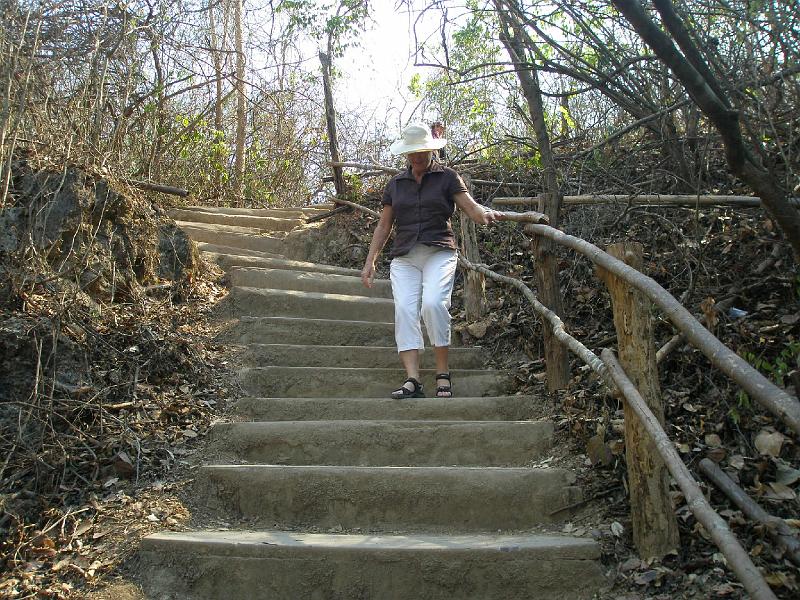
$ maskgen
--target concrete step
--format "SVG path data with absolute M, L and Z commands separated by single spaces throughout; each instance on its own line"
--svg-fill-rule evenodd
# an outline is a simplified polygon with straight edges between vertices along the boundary
M 599 546 L 592 540 L 571 537 L 528 535 L 523 536 L 479 535 L 440 536 L 420 535 L 391 536 L 314 534 L 292 531 L 222 532 L 165 532 L 146 537 L 141 544 L 139 571 L 147 574 L 143 581 L 148 598 L 155 600 L 193 599 L 302 600 L 309 599 L 358 600 L 587 600 L 603 586 Z
M 268 259 L 280 259 L 284 256 L 281 254 L 252 250 L 203 242 L 195 242 L 199 250 L 204 253 L 205 259 L 217 262 L 222 269 L 228 268 L 224 263 L 219 262 L 219 257 L 229 256 L 236 258 L 251 260 Z M 262 266 L 256 262 L 246 266 Z
M 376 298 L 392 298 L 391 282 L 387 280 L 376 280 L 372 288 L 366 288 L 361 281 L 360 277 L 314 271 L 299 271 L 279 268 L 273 269 L 267 268 L 239 267 L 228 271 L 226 279 L 230 286 L 264 289 L 278 289 L 349 295 Z
M 347 420 L 343 421 L 289 421 L 216 424 L 212 431 L 211 456 L 217 461 L 227 460 L 286 465 L 418 466 L 437 466 L 441 465 L 507 467 L 524 466 L 541 457 L 552 447 L 553 424 L 548 421 L 388 421 Z
M 237 267 L 275 269 L 286 269 L 296 271 L 328 273 L 361 278 L 358 270 L 312 262 L 291 260 L 286 259 L 277 254 L 273 254 L 216 246 L 209 244 L 198 244 L 198 248 L 202 251 L 207 259 L 213 261 L 225 270 L 231 270 Z
M 233 215 L 203 210 L 173 209 L 168 211 L 168 215 L 175 220 L 180 222 L 213 224 L 255 228 L 262 231 L 289 231 L 305 223 L 305 218 L 289 218 L 269 216 Z
M 217 339 L 221 342 L 244 344 L 261 343 L 287 343 L 291 344 L 356 346 L 361 345 L 391 346 L 395 343 L 394 336 L 394 324 L 390 322 L 372 322 L 359 320 L 320 319 L 296 317 L 260 317 L 242 316 L 220 333 Z
M 243 366 L 297 366 L 320 367 L 325 366 L 395 368 L 400 365 L 396 347 L 312 345 L 274 344 L 247 344 L 241 357 Z M 449 353 L 451 369 L 480 369 L 486 366 L 486 356 L 481 348 L 452 348 Z M 434 369 L 434 352 L 426 351 L 420 355 L 421 366 L 426 369 Z
M 333 208 L 333 203 L 303 207 L 275 208 L 262 208 L 258 209 L 248 208 L 213 207 L 201 206 L 193 206 L 183 207 L 184 210 L 209 212 L 230 215 L 274 217 L 289 218 L 295 218 L 311 216 L 327 212 Z
M 399 401 L 388 398 L 261 398 L 253 397 L 240 399 L 233 407 L 233 413 L 249 420 L 283 421 L 316 420 L 355 420 L 364 419 L 387 420 L 417 420 L 424 419 L 453 421 L 526 420 L 536 413 L 541 400 L 531 396 L 496 396 L 492 397 L 450 398 L 422 398 Z
M 525 530 L 539 524 L 549 523 L 569 516 L 565 511 L 581 499 L 580 489 L 574 486 L 571 473 L 563 469 L 504 468 L 494 467 L 397 467 L 242 465 L 212 465 L 201 467 L 197 472 L 193 496 L 204 508 L 229 521 L 247 522 L 248 526 L 311 527 L 440 533 L 445 531 L 474 532 Z
M 393 300 L 384 298 L 371 298 L 353 295 L 286 290 L 261 289 L 248 287 L 232 287 L 227 297 L 217 307 L 221 315 L 232 317 L 249 316 L 277 316 L 370 321 L 379 322 L 393 322 L 394 310 Z
M 224 226 L 197 223 L 177 222 L 177 224 L 193 241 L 206 243 L 280 255 L 284 254 L 285 246 L 284 240 L 278 237 L 263 235 L 259 230 L 252 228 Z
M 289 367 L 267 366 L 242 369 L 239 373 L 240 382 L 247 395 L 261 397 L 316 397 L 323 393 L 329 397 L 388 397 L 391 391 L 398 388 L 406 378 L 405 372 L 402 368 L 388 369 L 332 367 Z M 489 370 L 451 370 L 454 395 L 467 397 L 504 395 L 510 385 L 512 377 L 504 372 Z M 428 395 L 433 397 L 435 392 L 434 370 L 421 370 L 420 379 Z

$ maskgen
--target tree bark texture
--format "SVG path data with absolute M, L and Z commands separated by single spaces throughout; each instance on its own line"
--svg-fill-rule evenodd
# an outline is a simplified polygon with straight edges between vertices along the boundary
M 611 0 L 637 33 L 652 49 L 659 59 L 668 66 L 690 96 L 719 132 L 725 148 L 726 160 L 731 171 L 749 185 L 762 200 L 766 209 L 779 226 L 793 249 L 796 259 L 800 262 L 800 215 L 789 205 L 787 190 L 782 189 L 778 182 L 780 178 L 763 165 L 745 144 L 742 134 L 739 113 L 732 109 L 719 84 L 701 58 L 683 27 L 669 0 L 655 0 L 655 4 L 667 29 L 682 47 L 684 53 L 679 52 L 672 40 L 648 16 L 639 0 Z M 701 63 L 700 71 L 692 63 Z
M 500 37 L 515 67 L 522 91 L 526 99 L 530 116 L 532 121 L 542 162 L 546 192 L 544 196 L 544 211 L 553 227 L 558 227 L 561 197 L 557 179 L 557 173 L 544 114 L 544 107 L 536 69 L 525 61 L 525 49 L 519 41 L 518 24 L 509 20 L 502 1 L 495 0 L 502 28 Z M 547 239 L 535 238 L 533 243 L 537 289 L 543 304 L 563 319 L 564 315 L 564 303 L 558 280 L 558 259 L 554 254 L 554 245 Z M 547 383 L 548 391 L 553 392 L 567 387 L 570 377 L 567 349 L 558 342 L 549 323 L 544 320 L 543 325 Z
M 645 428 L 627 403 L 625 407 L 625 445 L 634 542 L 642 559 L 661 558 L 678 547 L 679 540 L 677 524 L 669 494 L 668 472 Z M 620 361 L 625 371 L 659 422 L 663 425 L 664 416 L 659 387 L 651 315 L 651 305 L 645 296 L 625 281 L 600 268 L 599 275 L 608 287 L 612 300 L 614 320 L 617 335 Z M 639 243 L 619 243 L 608 248 L 608 253 L 640 271 L 643 265 L 642 248 Z
M 545 306 L 552 311 L 562 319 L 564 314 L 562 295 L 558 282 L 558 259 L 553 252 L 554 246 L 548 240 L 538 237 L 534 237 L 531 242 L 535 260 L 535 276 L 538 295 Z M 564 389 L 568 386 L 570 376 L 567 349 L 559 343 L 549 322 L 544 321 L 542 326 L 545 352 L 547 387 L 549 393 Z
M 243 0 L 233 0 L 233 7 L 234 31 L 236 51 L 236 82 L 237 98 L 234 179 L 235 183 L 235 192 L 238 197 L 243 197 L 244 191 L 246 125 L 246 108 L 247 100 L 245 88 L 245 57 L 243 45 Z
M 223 69 L 222 64 L 221 51 L 225 41 L 225 30 L 223 26 L 222 46 L 220 43 L 220 39 L 217 29 L 217 25 L 214 14 L 215 9 L 214 2 L 209 1 L 208 8 L 209 17 L 210 49 L 214 70 L 215 78 L 214 111 L 214 127 L 215 131 L 220 132 L 224 131 L 223 118 Z M 214 189 L 218 194 L 222 184 L 222 174 L 221 170 L 217 170 L 214 175 Z M 224 11 L 224 2 L 222 5 Z
M 342 197 L 346 190 L 342 167 L 337 165 L 340 161 L 338 142 L 335 117 L 335 110 L 331 86 L 331 80 L 330 76 L 331 64 L 330 56 L 320 51 L 319 56 L 322 67 L 325 104 L 325 111 L 332 167 L 334 175 L 334 185 L 337 197 Z
M 487 313 L 487 305 L 485 293 L 485 276 L 481 272 L 471 269 L 466 269 L 464 273 L 465 277 L 464 284 L 464 293 L 463 297 L 467 320 L 472 321 L 479 319 Z M 477 238 L 476 225 L 463 211 L 459 211 L 461 235 L 460 243 L 462 255 L 472 263 L 480 263 L 481 261 Z M 463 179 L 471 195 L 472 192 L 472 181 L 466 174 Z
M 158 179 L 160 175 L 161 156 L 163 137 L 161 132 L 165 130 L 164 123 L 164 116 L 167 112 L 164 110 L 165 98 L 165 79 L 160 57 L 160 46 L 159 41 L 154 38 L 151 41 L 150 49 L 153 60 L 156 77 L 157 101 L 157 109 L 154 115 L 154 131 L 153 142 L 148 162 L 147 173 L 148 178 L 154 179 Z
M 464 290 L 464 304 L 467 320 L 472 321 L 479 319 L 486 314 L 485 278 L 483 274 L 475 270 L 467 269 L 465 273 Z M 476 228 L 475 223 L 468 218 L 465 213 L 460 210 L 461 240 L 462 255 L 472 263 L 480 263 L 480 255 L 477 240 Z

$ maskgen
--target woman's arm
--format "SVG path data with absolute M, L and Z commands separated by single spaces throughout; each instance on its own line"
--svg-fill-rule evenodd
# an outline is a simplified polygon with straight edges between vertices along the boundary
M 377 258 L 384 246 L 391 232 L 393 221 L 393 210 L 391 205 L 384 205 L 377 225 L 373 234 L 373 236 L 361 275 L 361 280 L 365 287 L 370 288 L 372 287 L 375 275 L 375 263 Z
M 480 225 L 486 225 L 498 220 L 502 220 L 502 213 L 483 206 L 476 202 L 468 192 L 460 192 L 454 195 L 454 200 L 459 209 L 465 212 L 471 220 Z

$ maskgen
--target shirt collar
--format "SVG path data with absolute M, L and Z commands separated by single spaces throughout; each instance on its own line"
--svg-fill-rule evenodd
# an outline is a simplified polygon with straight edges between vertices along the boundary
M 443 172 L 444 170 L 443 166 L 438 162 L 436 160 L 432 160 L 431 164 L 426 172 L 423 176 L 428 173 Z M 408 166 L 405 171 L 401 172 L 399 178 L 402 179 L 414 179 L 411 168 L 412 167 Z

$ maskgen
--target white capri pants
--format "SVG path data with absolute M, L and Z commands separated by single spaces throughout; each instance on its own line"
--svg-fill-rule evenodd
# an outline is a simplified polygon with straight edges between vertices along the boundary
M 398 352 L 425 348 L 421 329 L 420 316 L 424 322 L 430 343 L 434 346 L 449 346 L 451 337 L 451 317 L 449 311 L 457 264 L 457 255 L 455 250 L 416 244 L 408 254 L 393 259 L 390 266 L 390 274 L 395 310 L 395 335 Z

